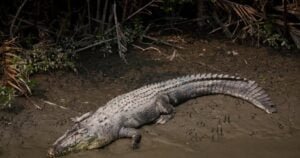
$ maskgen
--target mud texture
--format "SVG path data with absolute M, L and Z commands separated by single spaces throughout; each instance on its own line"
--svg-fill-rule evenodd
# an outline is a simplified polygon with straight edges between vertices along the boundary
M 164 80 L 188 74 L 210 72 L 234 74 L 254 80 L 264 87 L 278 107 L 278 114 L 267 114 L 244 101 L 227 96 L 220 95 L 200 97 L 189 101 L 176 108 L 176 117 L 164 125 L 146 125 L 140 129 L 143 135 L 140 149 L 133 151 L 130 147 L 130 140 L 126 139 L 118 140 L 106 147 L 101 149 L 69 154 L 65 158 L 78 158 L 82 157 L 97 158 L 113 158 L 122 157 L 129 158 L 142 157 L 146 158 L 173 157 L 228 157 L 232 158 L 249 157 L 295 158 L 300 156 L 300 60 L 299 55 L 265 48 L 257 48 L 239 45 L 223 40 L 200 40 L 187 37 L 166 36 L 165 39 L 187 48 L 176 51 L 169 47 L 158 47 L 161 52 L 153 50 L 143 51 L 133 48 L 127 56 L 129 64 L 125 64 L 118 56 L 88 58 L 92 53 L 86 52 L 82 54 L 78 73 L 62 71 L 36 75 L 32 77 L 38 82 L 38 87 L 34 89 L 33 101 L 42 106 L 43 110 L 36 110 L 25 98 L 18 98 L 14 104 L 17 108 L 0 112 L 0 158 L 39 158 L 46 157 L 47 148 L 72 125 L 70 118 L 98 108 L 117 95 L 130 91 L 146 84 Z

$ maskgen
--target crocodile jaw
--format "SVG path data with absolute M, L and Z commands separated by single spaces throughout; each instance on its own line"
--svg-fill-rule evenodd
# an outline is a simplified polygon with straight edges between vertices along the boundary
M 99 148 L 106 145 L 109 142 L 106 139 L 92 138 L 87 141 L 83 141 L 71 147 L 63 147 L 59 145 L 55 145 L 48 150 L 47 156 L 50 158 L 52 158 L 62 156 L 71 152 L 76 152 L 84 150 L 88 150 L 92 149 Z

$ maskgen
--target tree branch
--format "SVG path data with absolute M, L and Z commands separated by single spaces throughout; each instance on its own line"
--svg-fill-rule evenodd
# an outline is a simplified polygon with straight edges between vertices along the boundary
M 18 17 L 22 9 L 27 2 L 29 0 L 24 0 L 20 7 L 18 9 L 16 13 L 15 17 L 14 17 L 10 27 L 10 37 L 13 38 L 14 36 L 13 30 L 16 20 Z

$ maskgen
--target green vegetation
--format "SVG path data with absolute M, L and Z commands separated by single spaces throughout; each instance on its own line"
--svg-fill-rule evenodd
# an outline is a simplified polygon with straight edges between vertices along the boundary
M 186 3 L 193 3 L 193 0 L 165 0 L 162 2 L 164 2 L 162 6 L 160 8 L 168 15 L 176 16 L 180 16 L 179 13 L 182 9 L 182 5 Z
M 281 34 L 276 31 L 276 27 L 271 23 L 266 22 L 261 24 L 264 26 L 261 26 L 258 30 L 258 35 L 261 35 L 261 38 L 264 40 L 261 42 L 271 47 L 275 48 L 279 48 L 284 47 L 288 49 L 292 49 L 290 48 L 292 47 L 289 41 Z
M 15 91 L 14 89 L 10 87 L 0 86 L 0 109 L 5 108 L 9 108 L 11 107 L 11 103 L 13 100 L 15 96 Z
M 14 40 L 10 41 L 6 41 L 0 48 L 1 52 L 1 69 L 2 71 L 0 89 L 0 109 L 5 108 L 11 108 L 11 103 L 16 96 L 23 95 L 27 97 L 31 94 L 31 89 L 36 86 L 36 83 L 30 79 L 30 75 L 41 72 L 46 72 L 50 70 L 63 69 L 69 68 L 75 71 L 75 67 L 74 60 L 68 57 L 68 53 L 63 52 L 61 48 L 57 48 L 48 45 L 44 43 L 35 44 L 32 49 L 25 50 L 17 47 Z
M 31 74 L 41 72 L 46 72 L 50 70 L 69 68 L 75 71 L 75 65 L 74 60 L 69 57 L 68 55 L 69 53 L 64 52 L 62 48 L 58 48 L 40 43 L 33 46 L 33 49 L 28 50 L 23 54 L 27 55 L 23 57 L 25 60 L 24 70 L 23 71 L 30 75 Z

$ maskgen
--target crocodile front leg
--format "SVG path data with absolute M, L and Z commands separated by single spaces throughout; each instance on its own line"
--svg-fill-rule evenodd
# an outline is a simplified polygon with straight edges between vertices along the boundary
M 141 133 L 137 130 L 133 128 L 130 128 L 122 127 L 119 132 L 119 137 L 122 138 L 132 138 L 132 147 L 133 149 L 137 149 L 139 146 L 139 144 L 141 140 Z

